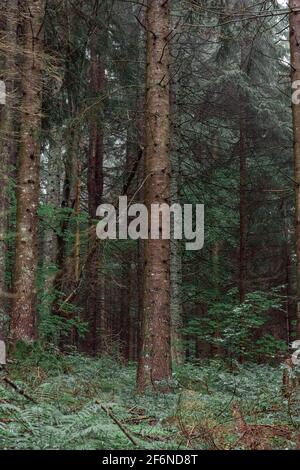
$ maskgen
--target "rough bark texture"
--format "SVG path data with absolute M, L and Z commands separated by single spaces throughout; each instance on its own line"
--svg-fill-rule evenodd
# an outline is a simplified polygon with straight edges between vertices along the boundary
M 0 105 L 0 183 L 1 187 L 0 204 L 0 339 L 4 334 L 4 327 L 2 321 L 2 312 L 6 314 L 8 295 L 7 295 L 6 272 L 6 237 L 9 222 L 8 213 L 9 206 L 8 199 L 9 169 L 11 163 L 14 159 L 14 155 L 16 147 L 15 139 L 14 124 L 15 91 L 16 65 L 17 28 L 18 10 L 18 2 L 15 0 L 6 1 L 4 16 L 5 20 L 5 28 L 1 33 L 1 39 L 4 58 L 4 69 L 1 78 L 4 81 L 6 94 L 5 99 L 5 104 Z
M 296 198 L 296 248 L 297 270 L 296 274 L 297 282 L 297 339 L 300 339 L 300 105 L 293 104 L 293 120 L 294 142 L 294 165 L 295 171 L 294 175 Z M 300 36 L 300 12 L 291 12 L 290 17 L 290 39 L 291 61 L 292 68 L 291 69 L 291 75 L 292 83 L 300 79 L 300 44 L 299 40 Z M 300 0 L 290 0 L 289 5 L 291 9 L 296 8 L 300 8 Z
M 169 2 L 165 0 L 149 0 L 147 7 L 147 85 L 146 108 L 146 172 L 147 182 L 145 196 L 145 201 L 149 211 L 152 203 L 169 203 L 170 171 L 169 153 L 170 149 L 170 131 L 169 48 L 168 44 L 169 36 Z M 166 240 L 150 240 L 145 240 L 144 278 L 141 350 L 138 367 L 137 384 L 140 391 L 144 390 L 148 387 L 156 388 L 159 383 L 165 382 L 171 377 L 170 324 L 170 277 L 169 273 L 170 253 L 170 242 Z
M 19 162 L 18 169 L 16 248 L 14 279 L 14 294 L 11 324 L 11 335 L 13 343 L 22 340 L 26 342 L 32 342 L 36 335 L 36 285 L 37 263 L 37 214 L 39 198 L 39 183 L 40 151 L 39 134 L 41 126 L 42 86 L 43 23 L 45 10 L 45 0 L 32 0 L 22 6 L 23 40 L 22 69 L 22 92 L 20 138 Z

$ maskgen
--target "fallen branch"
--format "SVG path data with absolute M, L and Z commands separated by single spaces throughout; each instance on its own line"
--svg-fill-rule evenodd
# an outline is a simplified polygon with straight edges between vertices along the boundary
M 101 408 L 112 420 L 121 430 L 124 434 L 134 446 L 138 446 L 138 442 L 130 435 L 128 431 L 123 425 L 114 415 L 112 412 L 98 401 L 95 402 L 100 405 Z
M 34 403 L 37 404 L 36 400 L 35 400 L 22 389 L 12 381 L 10 380 L 8 376 L 3 376 L 5 377 L 2 377 L 3 382 L 4 382 L 12 388 L 18 393 L 25 398 Z M 2 367 L 0 370 L 4 371 L 6 370 Z

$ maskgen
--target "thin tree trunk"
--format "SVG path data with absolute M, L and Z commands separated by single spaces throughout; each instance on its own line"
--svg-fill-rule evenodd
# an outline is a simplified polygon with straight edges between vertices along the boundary
M 171 241 L 170 264 L 170 303 L 171 325 L 171 350 L 172 364 L 177 365 L 183 364 L 184 360 L 184 354 L 182 330 L 183 326 L 182 284 L 182 245 L 181 240 L 177 240 L 173 238 L 174 219 L 171 220 L 171 233 L 172 237 Z M 178 92 L 176 83 L 174 83 L 171 90 L 172 128 L 172 140 L 173 142 L 171 154 L 171 164 L 172 172 L 170 188 L 171 192 L 171 204 L 180 203 L 181 166 L 180 163 L 180 135 L 178 135 L 178 129 L 176 121 L 176 116 L 178 115 L 177 98 Z
M 135 358 L 134 348 L 135 336 L 135 323 L 131 306 L 132 282 L 132 262 L 134 255 L 138 256 L 138 253 L 134 253 L 131 247 L 128 247 L 128 254 L 126 259 L 122 260 L 122 269 L 123 273 L 122 284 L 124 284 L 124 288 L 121 293 L 121 330 L 121 343 L 123 356 L 126 362 Z M 139 152 L 137 137 L 130 126 L 127 130 L 126 155 L 126 162 L 124 188 L 125 189 L 124 193 L 127 197 L 129 202 L 135 197 L 136 187 L 136 181 L 135 177 L 139 167 L 141 158 Z M 132 116 L 132 121 L 134 124 L 134 116 Z
M 106 328 L 104 299 L 105 298 L 103 290 L 104 284 L 102 278 L 105 274 L 100 271 L 102 258 L 100 242 L 92 237 L 89 241 L 89 248 L 92 252 L 86 272 L 86 288 L 88 292 L 86 298 L 85 319 L 88 323 L 88 332 L 83 342 L 85 350 L 91 354 L 95 355 L 98 349 L 101 352 L 105 352 L 105 340 L 104 336 L 107 335 Z M 102 121 L 103 113 L 101 109 L 97 108 L 97 114 L 93 114 L 90 126 L 90 134 L 88 164 L 88 180 L 87 184 L 88 194 L 88 205 L 90 224 L 93 227 L 93 222 L 96 218 L 97 207 L 101 204 L 103 195 L 103 186 L 104 182 L 103 171 L 104 147 L 103 130 L 103 125 Z M 97 51 L 97 46 L 93 38 L 91 49 L 90 90 L 91 94 L 95 96 L 103 91 L 105 86 L 105 68 L 102 60 Z
M 80 274 L 80 250 L 81 244 L 80 221 L 79 219 L 80 215 L 81 192 L 81 165 L 79 162 L 78 165 L 77 175 L 76 196 L 75 208 L 76 226 L 75 243 L 74 252 L 74 274 L 76 284 L 79 280 Z
M 239 297 L 240 303 L 243 303 L 245 299 L 246 289 L 247 264 L 246 257 L 246 239 L 247 235 L 246 231 L 247 215 L 246 192 L 246 150 L 245 146 L 246 130 L 246 125 L 245 108 L 243 104 L 243 96 L 241 96 L 240 120 L 239 125 L 240 140 L 239 147 L 239 160 L 240 184 L 239 193 L 240 197 L 239 204 L 240 226 L 239 260 Z M 244 71 L 245 67 L 245 59 L 244 44 L 242 40 L 241 49 L 241 71 Z
M 47 179 L 47 189 L 46 204 L 50 206 L 53 213 L 53 217 L 56 217 L 61 201 L 61 179 L 60 170 L 62 163 L 61 149 L 62 145 L 61 136 L 58 131 L 53 133 L 53 143 L 50 147 L 48 158 L 47 167 L 48 178 Z M 44 265 L 55 265 L 57 257 L 57 236 L 53 228 L 49 227 L 46 231 L 45 238 L 45 245 L 44 250 L 45 256 Z M 48 289 L 52 287 L 54 281 L 53 277 L 50 282 L 47 282 Z
M 215 302 L 220 302 L 221 298 L 220 289 L 220 258 L 221 246 L 222 246 L 221 242 L 217 240 L 213 245 L 212 252 L 213 281 L 215 293 Z M 217 319 L 216 324 L 215 334 L 214 334 L 216 342 L 212 348 L 212 356 L 221 356 L 222 351 L 219 343 L 220 339 L 220 321 L 221 320 Z M 219 159 L 218 144 L 218 139 L 216 134 L 213 139 L 212 146 L 212 156 L 213 160 L 217 163 Z
M 146 174 L 147 178 L 145 201 L 149 212 L 153 203 L 169 203 L 170 194 L 170 163 L 169 159 L 170 143 L 170 96 L 169 83 L 170 79 L 169 68 L 169 1 L 163 0 L 148 0 L 147 11 L 147 86 L 146 109 Z M 171 376 L 170 325 L 170 277 L 169 273 L 170 253 L 170 240 L 150 240 L 145 241 L 143 308 L 141 350 L 138 367 L 137 382 L 138 390 L 143 391 L 149 387 L 155 389 L 159 383 L 167 381 Z M 164 389 L 168 389 L 165 384 Z
M 144 256 L 145 252 L 144 247 L 144 243 L 143 239 L 138 241 L 137 264 L 137 268 L 138 290 L 138 307 L 137 330 L 137 336 L 136 353 L 136 357 L 138 361 L 141 356 L 142 352 L 142 336 L 143 314 L 143 293 L 144 289 L 143 287 L 144 279 L 143 275 L 144 265 Z
M 79 163 L 78 159 L 79 137 L 79 130 L 72 125 L 68 131 L 67 148 L 67 152 L 64 161 L 65 170 L 64 175 L 63 194 L 61 208 L 66 211 L 63 214 L 57 239 L 57 256 L 56 263 L 58 268 L 58 272 L 55 281 L 55 287 L 62 295 L 68 295 L 74 287 L 75 282 L 75 242 L 71 248 L 68 243 L 68 231 L 76 229 L 76 221 L 75 216 L 78 186 L 78 175 Z
M 97 107 L 96 112 L 91 116 L 89 149 L 88 164 L 88 200 L 89 216 L 91 220 L 96 219 L 96 212 L 97 208 L 102 202 L 104 180 L 103 173 L 104 146 L 103 125 L 103 105 L 99 108 Z M 103 59 L 99 54 L 95 36 L 92 40 L 91 49 L 90 85 L 90 93 L 94 99 L 99 99 L 99 94 L 104 92 L 106 83 L 105 72 L 105 67 Z M 104 41 L 106 44 L 106 36 Z
M 45 10 L 45 0 L 26 1 L 22 10 L 23 30 L 22 85 L 22 93 L 19 160 L 18 170 L 16 246 L 16 251 L 14 277 L 14 296 L 12 309 L 11 330 L 11 336 L 13 344 L 20 340 L 32 343 L 36 337 L 36 297 L 37 253 L 37 214 L 39 199 L 40 141 L 42 97 L 43 26 Z
M 215 294 L 215 301 L 220 303 L 220 259 L 221 243 L 218 241 L 216 241 L 213 246 L 212 253 L 213 274 L 213 278 Z M 220 358 L 222 351 L 220 344 L 220 321 L 218 318 L 216 322 L 216 327 L 214 335 L 216 342 L 212 348 L 212 355 Z
M 132 329 L 131 306 L 131 259 L 132 255 L 130 252 L 128 255 L 128 260 L 123 261 L 122 272 L 123 270 L 122 283 L 124 286 L 120 293 L 121 294 L 120 305 L 120 335 L 121 349 L 122 355 L 126 363 L 133 357 L 130 357 L 131 345 L 130 343 L 133 337 Z
M 295 171 L 294 176 L 295 184 L 296 206 L 296 258 L 297 266 L 296 270 L 297 290 L 296 296 L 297 308 L 297 339 L 300 339 L 300 105 L 293 104 L 293 120 L 294 142 L 294 167 Z M 300 79 L 300 17 L 299 12 L 291 12 L 290 17 L 290 34 L 291 66 L 291 75 L 292 83 Z M 289 5 L 291 9 L 296 8 L 300 8 L 300 0 L 290 0 Z
M 171 246 L 170 269 L 170 283 L 171 281 L 170 300 L 171 326 L 171 347 L 172 363 L 175 365 L 182 365 L 184 361 L 183 336 L 182 338 L 183 317 L 182 292 L 182 245 L 180 240 L 171 239 Z M 176 151 L 172 156 L 171 160 L 172 162 L 171 197 L 172 203 L 178 203 L 180 200 L 179 191 L 180 169 L 179 156 Z M 173 228 L 174 222 L 171 225 L 171 229 Z

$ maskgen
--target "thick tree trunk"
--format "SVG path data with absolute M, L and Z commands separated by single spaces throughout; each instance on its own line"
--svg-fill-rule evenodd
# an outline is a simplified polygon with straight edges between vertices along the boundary
M 16 61 L 17 35 L 18 3 L 16 0 L 11 0 L 6 2 L 4 15 L 5 21 L 5 29 L 1 33 L 2 51 L 4 58 L 4 68 L 2 77 L 5 84 L 5 89 L 4 104 L 0 104 L 0 183 L 1 187 L 0 202 L 0 337 L 4 335 L 3 316 L 6 312 L 8 305 L 8 297 L 6 278 L 6 236 L 8 229 L 9 220 L 8 213 L 9 208 L 8 197 L 8 187 L 9 181 L 10 165 L 14 159 L 14 154 L 16 150 L 14 115 L 15 99 Z
M 43 25 L 45 10 L 45 0 L 26 1 L 22 10 L 23 26 L 23 33 L 22 82 L 22 92 L 20 138 L 19 162 L 18 169 L 16 248 L 14 279 L 14 296 L 12 309 L 11 330 L 11 336 L 13 344 L 20 340 L 27 342 L 33 342 L 36 336 L 36 297 L 37 253 L 37 214 L 39 199 L 40 140 L 42 95 L 42 71 L 43 49 Z
M 153 203 L 169 203 L 170 193 L 170 163 L 169 159 L 170 145 L 170 96 L 169 83 L 170 79 L 169 68 L 169 1 L 163 0 L 148 0 L 147 11 L 147 86 L 146 109 L 146 174 L 147 178 L 145 201 L 149 212 Z M 141 350 L 138 367 L 137 382 L 138 390 L 143 391 L 149 387 L 155 388 L 159 383 L 167 381 L 171 376 L 170 325 L 170 276 L 169 272 L 170 256 L 170 240 L 150 240 L 145 241 L 143 308 Z
M 296 300 L 297 302 L 297 339 L 300 339 L 300 105 L 293 104 L 293 120 L 294 142 L 294 165 L 295 171 L 294 175 L 296 199 L 296 258 L 297 266 L 296 270 L 297 288 Z M 299 40 L 300 36 L 300 16 L 299 12 L 291 12 L 290 17 L 290 39 L 291 61 L 292 68 L 291 69 L 291 75 L 292 83 L 300 79 L 300 44 Z M 290 0 L 289 5 L 291 9 L 296 8 L 300 9 L 300 0 Z

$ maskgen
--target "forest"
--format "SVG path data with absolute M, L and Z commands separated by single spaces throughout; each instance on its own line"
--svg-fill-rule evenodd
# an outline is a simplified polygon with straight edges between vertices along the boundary
M 300 0 L 0 0 L 0 450 L 84 450 L 215 451 L 300 450 Z M 119 201 L 124 201 L 129 219 L 125 219 Z

